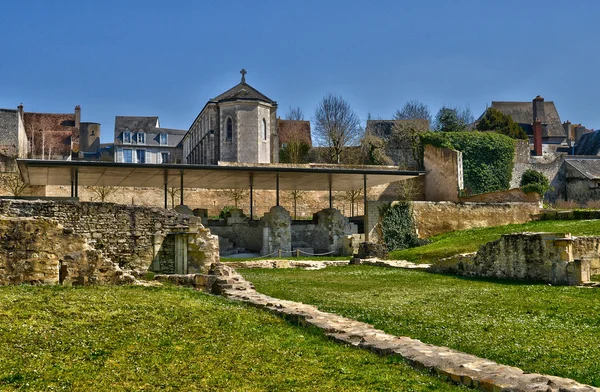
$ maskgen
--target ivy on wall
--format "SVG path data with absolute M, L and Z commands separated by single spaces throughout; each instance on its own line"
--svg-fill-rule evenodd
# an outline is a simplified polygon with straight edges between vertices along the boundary
M 478 194 L 505 190 L 509 189 L 515 153 L 515 141 L 509 137 L 498 133 L 472 131 L 474 132 L 428 132 L 420 135 L 423 145 L 428 144 L 437 147 L 443 147 L 461 151 L 463 155 L 463 176 L 465 187 L 472 194 Z
M 381 228 L 384 242 L 388 250 L 400 250 L 421 245 L 422 241 L 418 238 L 413 218 L 412 205 L 411 201 L 400 201 L 393 205 L 385 204 L 379 208 L 381 223 Z

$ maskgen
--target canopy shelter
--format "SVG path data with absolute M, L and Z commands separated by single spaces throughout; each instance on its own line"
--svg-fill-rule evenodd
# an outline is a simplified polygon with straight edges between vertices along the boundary
M 165 188 L 165 208 L 167 204 L 167 188 L 172 187 L 180 188 L 180 204 L 184 204 L 183 188 L 226 189 L 250 189 L 252 217 L 252 193 L 253 189 L 276 190 L 277 205 L 279 205 L 279 190 L 298 190 L 329 191 L 331 208 L 333 191 L 350 191 L 364 188 L 364 201 L 366 206 L 366 188 L 424 175 L 425 171 L 414 171 L 398 170 L 393 167 L 369 166 L 345 167 L 334 166 L 288 165 L 227 165 L 223 166 L 175 164 L 140 164 L 105 162 L 37 160 L 19 159 L 18 164 L 23 181 L 31 185 L 71 185 L 71 196 L 78 197 L 78 186 L 152 187 Z

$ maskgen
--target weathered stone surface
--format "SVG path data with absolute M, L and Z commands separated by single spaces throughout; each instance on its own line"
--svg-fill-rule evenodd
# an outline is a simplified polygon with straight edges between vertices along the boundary
M 261 255 L 267 255 L 275 252 L 280 251 L 287 255 L 291 254 L 291 217 L 288 211 L 284 208 L 280 206 L 275 206 L 261 219 L 264 223 L 263 234 L 263 246 L 261 250 Z
M 359 259 L 374 258 L 385 259 L 387 256 L 387 250 L 384 244 L 379 244 L 371 242 L 362 242 L 359 246 L 358 254 L 357 255 Z
M 132 276 L 123 272 L 118 265 L 103 256 L 102 252 L 93 249 L 83 237 L 65 229 L 55 221 L 47 218 L 20 218 L 0 217 L 0 285 L 27 283 L 32 284 L 54 284 L 77 285 L 107 283 L 128 283 L 134 280 Z
M 320 210 L 315 214 L 314 218 L 317 222 L 317 226 L 314 231 L 314 235 L 312 245 L 316 253 L 328 253 L 338 255 L 343 254 L 344 244 L 344 238 L 348 235 L 352 235 L 352 229 L 348 219 L 338 210 L 333 208 Z
M 303 325 L 312 325 L 323 330 L 326 335 L 336 340 L 376 352 L 383 355 L 398 355 L 404 358 L 414 367 L 430 369 L 453 382 L 460 383 L 485 391 L 562 392 L 599 392 L 597 388 L 579 383 L 571 379 L 525 372 L 518 368 L 498 364 L 492 361 L 443 347 L 433 346 L 411 338 L 390 335 L 367 324 L 333 314 L 320 311 L 314 306 L 273 298 L 256 292 L 252 284 L 248 282 L 233 269 L 223 264 L 213 264 L 210 274 L 218 276 L 212 287 L 212 293 L 220 294 L 233 300 L 242 301 L 294 320 Z
M 152 266 L 161 272 L 161 261 L 165 262 L 165 270 L 170 268 L 172 249 L 168 249 L 169 237 L 175 233 L 189 233 L 187 238 L 194 258 L 191 263 L 199 270 L 208 268 L 199 266 L 204 263 L 209 266 L 218 256 L 218 239 L 202 226 L 196 217 L 183 215 L 163 209 L 138 206 L 127 206 L 109 203 L 94 203 L 71 201 L 50 201 L 0 200 L 0 214 L 12 217 L 46 217 L 56 220 L 66 231 L 83 236 L 94 249 L 102 251 L 104 256 L 124 269 L 146 271 Z
M 269 259 L 267 260 L 260 260 L 240 262 L 228 262 L 226 265 L 232 268 L 246 268 L 250 269 L 261 268 L 270 269 L 293 268 L 297 268 L 311 270 L 316 270 L 325 268 L 328 266 L 336 266 L 347 265 L 349 261 L 341 260 L 318 261 L 306 260 L 273 260 Z
M 577 285 L 589 281 L 593 265 L 597 265 L 598 256 L 597 252 L 598 241 L 597 237 L 590 237 L 574 238 L 569 234 L 537 233 L 504 234 L 499 240 L 482 245 L 476 254 L 458 255 L 441 260 L 432 266 L 431 270 L 435 272 L 444 272 L 464 275 L 545 282 L 555 284 Z M 576 252 L 572 251 L 576 242 Z

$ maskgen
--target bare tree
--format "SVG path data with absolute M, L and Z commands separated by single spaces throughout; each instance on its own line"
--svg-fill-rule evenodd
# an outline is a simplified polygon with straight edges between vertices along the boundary
M 109 186 L 91 186 L 87 188 L 91 190 L 91 191 L 100 201 L 100 202 L 104 203 L 107 197 L 115 193 L 116 193 L 118 188 Z
M 330 152 L 330 163 L 340 163 L 340 158 L 343 152 L 348 146 L 357 145 L 361 138 L 363 131 L 358 117 L 351 107 L 350 104 L 341 97 L 328 93 L 318 105 L 315 114 L 315 138 L 319 144 L 328 147 Z
M 421 196 L 422 190 L 422 185 L 419 181 L 419 178 L 408 178 L 410 179 L 403 180 L 398 183 L 398 200 L 412 201 L 417 199 L 420 194 Z
M 176 187 L 172 187 L 167 189 L 167 192 L 171 200 L 171 203 L 172 207 L 170 208 L 174 208 L 175 204 L 175 198 L 179 195 L 180 189 Z
M 302 110 L 299 106 L 294 108 L 290 107 L 286 115 L 286 119 L 289 120 L 304 120 L 304 115 Z
M 20 196 L 23 192 L 29 185 L 23 181 L 19 173 L 11 172 L 13 173 L 3 173 L 1 177 L 0 177 L 2 185 L 5 188 L 14 196 Z
M 294 217 L 294 219 L 297 219 L 297 207 L 298 201 L 300 201 L 305 197 L 307 193 L 306 191 L 298 190 L 290 190 L 288 194 L 289 199 L 292 201 Z
M 308 128 L 304 128 L 304 122 L 300 121 L 286 124 L 286 142 L 285 147 L 282 148 L 280 154 L 280 161 L 283 163 L 291 163 L 296 164 L 305 163 L 308 159 L 310 147 L 307 141 Z
M 411 100 L 406 102 L 402 108 L 395 113 L 394 119 L 397 120 L 420 120 L 418 119 L 427 120 L 430 124 L 432 119 L 431 113 L 427 105 L 419 101 L 415 100 Z
M 250 192 L 246 189 L 227 189 L 222 191 L 224 192 L 226 197 L 233 201 L 234 205 L 235 208 L 239 208 L 239 202 L 246 198 L 249 193 Z
M 341 193 L 341 197 L 340 197 L 342 200 L 350 202 L 350 216 L 354 216 L 355 212 L 355 204 L 356 206 L 356 211 L 358 211 L 358 204 L 360 200 L 362 193 L 362 189 L 355 189 L 357 190 L 352 190 L 346 191 Z

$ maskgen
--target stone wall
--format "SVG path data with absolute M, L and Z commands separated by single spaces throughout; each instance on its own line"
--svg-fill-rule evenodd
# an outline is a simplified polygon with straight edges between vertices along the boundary
M 427 173 L 425 177 L 425 192 L 426 200 L 431 201 L 458 201 L 459 191 L 463 188 L 462 153 L 458 151 L 445 148 L 439 148 L 429 145 L 425 145 L 424 152 L 424 166 Z
M 538 203 L 508 203 L 432 202 L 414 201 L 413 206 L 413 213 L 417 232 L 420 238 L 425 238 L 435 235 L 453 231 L 466 229 L 528 222 L 534 219 L 541 209 Z M 369 232 L 374 235 L 373 227 L 379 222 L 379 207 L 384 203 L 369 201 Z
M 564 285 L 573 285 L 588 282 L 592 273 L 592 264 L 588 256 L 594 256 L 594 272 L 598 267 L 598 237 L 584 237 L 575 239 L 569 234 L 533 233 L 505 234 L 498 240 L 482 245 L 476 254 L 460 255 L 442 260 L 432 266 L 431 270 L 438 272 L 448 272 L 462 275 L 517 280 L 536 281 Z
M 533 192 L 525 194 L 520 188 L 516 188 L 505 191 L 492 192 L 466 197 L 461 197 L 459 201 L 464 202 L 496 203 L 518 202 L 525 203 L 540 203 L 540 198 L 538 194 Z
M 539 157 L 535 157 L 531 156 L 529 145 L 527 141 L 517 141 L 515 148 L 515 157 L 510 186 L 512 188 L 519 188 L 522 175 L 526 170 L 531 169 L 541 172 L 549 179 L 550 185 L 554 190 L 548 191 L 545 196 L 552 202 L 556 201 L 558 191 L 564 187 L 564 181 L 560 175 L 559 170 L 564 160 L 564 154 L 556 151 L 557 145 L 544 145 L 543 156 Z
M 83 236 L 76 234 L 70 229 L 65 229 L 54 220 L 46 218 L 18 218 L 0 217 L 0 285 L 28 283 L 29 284 L 68 284 L 119 283 L 125 281 L 127 277 L 116 263 L 107 258 L 100 252 L 91 247 Z
M 188 259 L 188 263 L 200 266 L 207 265 L 218 260 L 218 239 L 197 222 L 197 218 L 162 209 L 119 205 L 108 203 L 85 203 L 73 201 L 40 201 L 0 200 L 0 215 L 11 217 L 44 217 L 54 219 L 66 229 L 85 237 L 88 243 L 122 268 L 127 269 L 144 271 L 150 268 L 154 260 L 163 250 L 163 241 L 166 237 L 175 233 L 187 233 L 188 244 L 201 244 L 204 250 L 202 253 L 197 251 L 191 255 L 200 259 Z

